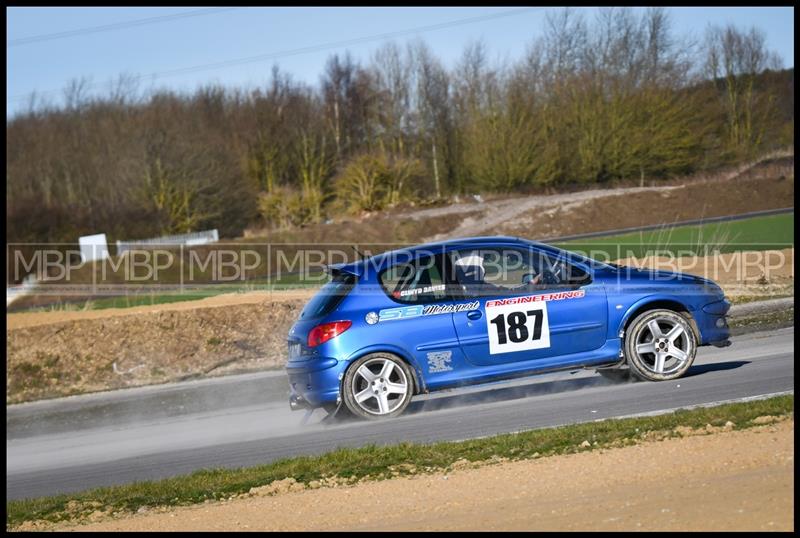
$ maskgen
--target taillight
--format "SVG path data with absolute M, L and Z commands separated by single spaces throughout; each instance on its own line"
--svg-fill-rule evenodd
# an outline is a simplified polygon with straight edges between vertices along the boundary
M 315 327 L 309 332 L 307 342 L 308 347 L 314 347 L 323 343 L 341 334 L 351 327 L 352 322 L 348 320 L 343 321 L 338 321 L 322 324 Z

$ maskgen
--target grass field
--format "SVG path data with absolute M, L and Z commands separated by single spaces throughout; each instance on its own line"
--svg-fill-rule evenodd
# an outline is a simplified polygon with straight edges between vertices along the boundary
M 704 428 L 707 424 L 720 429 L 730 420 L 737 430 L 758 425 L 753 419 L 764 416 L 791 416 L 793 412 L 793 394 L 763 400 L 678 411 L 658 416 L 609 420 L 493 436 L 465 441 L 428 444 L 403 443 L 392 446 L 369 446 L 353 449 L 340 449 L 323 455 L 295 457 L 251 468 L 202 470 L 188 475 L 120 486 L 100 488 L 75 494 L 7 502 L 7 526 L 12 527 L 26 521 L 40 520 L 55 521 L 80 519 L 99 509 L 107 509 L 120 513 L 132 513 L 141 507 L 192 505 L 211 499 L 228 499 L 254 488 L 290 477 L 302 485 L 331 479 L 345 484 L 360 480 L 380 480 L 403 475 L 444 471 L 460 459 L 478 463 L 495 461 L 499 458 L 519 460 L 636 444 L 650 439 L 681 436 L 676 427 Z
M 571 241 L 555 244 L 561 248 L 595 256 L 606 256 L 608 260 L 622 259 L 633 256 L 642 257 L 650 253 L 656 252 L 678 256 L 703 255 L 741 251 L 758 251 L 789 248 L 794 244 L 794 213 L 701 225 L 674 227 L 665 227 L 660 230 L 637 232 L 621 235 Z

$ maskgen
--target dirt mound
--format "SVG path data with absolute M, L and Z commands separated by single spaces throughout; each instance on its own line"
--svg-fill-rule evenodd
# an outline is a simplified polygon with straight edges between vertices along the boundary
M 28 326 L 7 331 L 7 403 L 12 403 L 103 390 L 183 380 L 194 377 L 282 367 L 285 360 L 286 336 L 305 301 L 301 299 L 265 300 L 222 307 L 162 309 L 151 312 L 121 314 L 91 319 L 80 319 Z
M 60 310 L 33 312 L 27 312 L 7 314 L 7 329 L 11 330 L 25 327 L 88 319 L 104 319 L 113 317 L 170 311 L 181 311 L 249 304 L 258 304 L 273 301 L 281 302 L 297 300 L 306 301 L 318 290 L 315 288 L 264 292 L 257 291 L 253 292 L 222 294 L 204 299 L 125 308 L 110 308 L 94 310 Z
M 669 224 L 680 221 L 733 215 L 755 211 L 792 207 L 794 196 L 794 179 L 781 176 L 769 178 L 748 176 L 743 178 L 723 182 L 717 181 L 697 182 L 675 187 L 599 191 L 597 196 L 576 198 L 556 203 L 541 203 L 527 211 L 515 213 L 514 218 L 505 219 L 502 223 L 491 228 L 493 233 L 539 239 L 657 224 Z M 488 233 L 490 228 L 474 230 L 481 233 Z
M 497 233 L 508 234 L 505 230 L 508 226 L 517 227 L 521 225 L 526 227 L 529 215 L 547 215 L 556 209 L 567 211 L 601 200 L 620 197 L 626 197 L 634 194 L 645 195 L 660 195 L 679 188 L 672 186 L 605 189 L 595 189 L 572 193 L 517 198 L 486 203 L 486 211 L 477 216 L 469 216 L 462 219 L 456 227 L 445 233 L 440 233 L 426 239 L 431 241 L 440 240 L 449 237 L 463 237 Z M 510 234 L 532 237 L 529 229 L 525 234 Z

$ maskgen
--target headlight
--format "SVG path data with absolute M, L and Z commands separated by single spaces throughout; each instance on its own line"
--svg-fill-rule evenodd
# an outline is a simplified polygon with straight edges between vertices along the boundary
M 723 315 L 727 313 L 730 308 L 731 304 L 728 300 L 725 299 L 718 301 L 707 304 L 702 307 L 702 311 L 708 314 L 719 315 Z

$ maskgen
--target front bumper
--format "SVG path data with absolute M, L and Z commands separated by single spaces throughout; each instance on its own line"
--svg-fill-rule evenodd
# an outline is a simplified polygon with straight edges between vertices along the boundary
M 696 319 L 701 335 L 701 345 L 712 345 L 716 347 L 726 347 L 730 345 L 730 331 L 727 318 L 727 314 L 732 304 L 725 298 L 705 305 L 697 314 Z
M 290 361 L 285 368 L 289 379 L 290 390 L 289 405 L 292 410 L 316 408 L 329 403 L 337 403 L 340 393 L 340 380 L 346 366 L 345 362 L 332 358 L 312 358 L 307 360 L 297 361 Z

